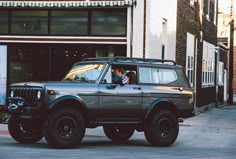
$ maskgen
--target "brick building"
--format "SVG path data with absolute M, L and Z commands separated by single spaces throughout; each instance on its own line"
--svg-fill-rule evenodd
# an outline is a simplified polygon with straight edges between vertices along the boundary
M 219 8 L 218 17 L 218 37 L 221 39 L 226 39 L 223 41 L 221 40 L 220 43 L 224 43 L 228 48 L 230 48 L 229 43 L 230 45 L 230 23 L 233 18 L 234 20 L 234 25 L 236 21 L 236 14 L 232 14 L 232 16 L 230 15 L 229 10 L 225 10 L 224 8 Z M 233 101 L 235 104 L 236 100 L 236 54 L 235 56 L 236 50 L 236 37 L 235 30 L 236 32 L 236 27 L 234 27 L 234 42 L 233 46 L 234 46 L 233 52 L 234 56 L 233 61 Z
M 222 47 L 219 49 L 217 41 L 217 17 L 218 1 L 216 0 L 194 1 L 196 0 L 178 0 L 177 19 L 177 31 L 176 58 L 176 62 L 186 67 L 186 73 L 188 77 L 191 84 L 195 91 L 196 109 L 205 106 L 214 106 L 219 102 L 223 103 L 224 101 L 225 88 L 224 83 L 226 82 L 224 79 L 225 75 L 224 72 L 227 67 L 227 52 L 222 51 Z

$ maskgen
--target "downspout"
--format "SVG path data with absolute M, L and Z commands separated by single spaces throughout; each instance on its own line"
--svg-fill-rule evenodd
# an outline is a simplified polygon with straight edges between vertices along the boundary
M 144 15 L 143 30 L 143 58 L 145 58 L 146 54 L 146 14 L 147 4 L 147 0 L 144 0 Z
M 131 24 L 130 28 L 131 26 L 130 37 L 130 57 L 133 57 L 133 20 L 134 12 L 133 14 L 134 11 L 133 10 L 134 8 L 132 4 L 131 9 Z M 136 3 L 135 4 L 136 6 Z
M 216 59 L 215 64 L 215 78 L 216 76 L 215 83 L 215 88 L 216 86 L 215 95 L 216 95 L 215 100 L 215 107 L 219 106 L 218 105 L 218 99 L 219 85 L 219 78 L 218 80 L 219 74 L 219 65 L 218 67 L 219 63 L 219 55 L 220 51 L 219 44 L 215 49 L 215 57 L 216 55 L 215 61 Z
M 194 60 L 194 109 L 195 111 L 197 107 L 196 103 L 197 93 L 197 81 L 196 83 L 197 79 L 197 61 L 198 47 L 198 41 L 196 37 L 195 38 L 194 53 L 194 57 L 195 55 Z

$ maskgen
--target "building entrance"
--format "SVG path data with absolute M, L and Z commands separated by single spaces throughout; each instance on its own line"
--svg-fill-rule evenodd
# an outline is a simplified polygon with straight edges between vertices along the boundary
M 67 71 L 71 68 L 74 63 L 80 61 L 86 57 L 94 57 L 117 56 L 126 56 L 126 45 L 108 45 L 82 44 L 84 45 L 78 44 L 9 44 L 8 47 L 8 80 L 9 84 L 17 82 L 30 81 L 57 81 L 62 79 Z

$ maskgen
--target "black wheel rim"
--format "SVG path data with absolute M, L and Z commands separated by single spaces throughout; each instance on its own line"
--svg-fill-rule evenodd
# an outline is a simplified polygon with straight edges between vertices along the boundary
M 26 122 L 20 121 L 19 124 L 19 128 L 18 126 L 19 133 L 22 138 L 29 139 L 38 137 L 39 135 L 40 130 L 38 130 L 35 126 L 31 124 Z
M 167 118 L 163 118 L 159 120 L 157 127 L 159 131 L 160 136 L 163 138 L 168 138 L 170 135 L 173 128 L 173 125 L 171 121 Z
M 68 116 L 64 117 L 63 117 L 58 120 L 56 124 L 56 129 L 59 136 L 64 139 L 70 139 L 73 135 L 75 133 L 76 129 L 77 128 L 75 119 L 71 117 L 66 117 Z

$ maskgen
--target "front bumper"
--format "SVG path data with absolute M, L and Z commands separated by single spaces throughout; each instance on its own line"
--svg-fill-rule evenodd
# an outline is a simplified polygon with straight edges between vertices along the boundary
M 7 104 L 7 108 L 6 108 L 8 112 L 12 113 L 21 114 L 33 114 L 40 111 L 42 106 L 41 102 L 28 103 L 26 100 L 20 97 L 10 97 L 9 99 L 8 97 Z

